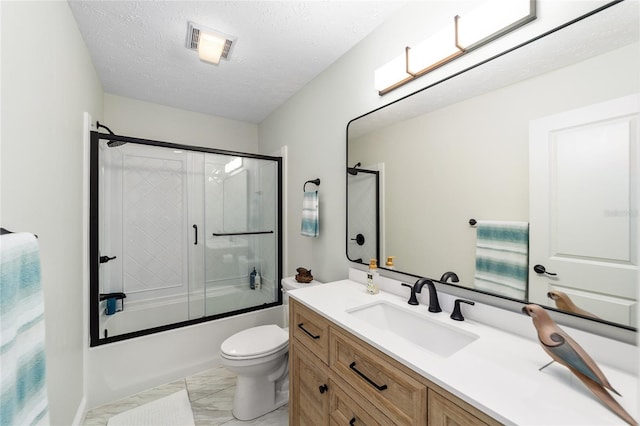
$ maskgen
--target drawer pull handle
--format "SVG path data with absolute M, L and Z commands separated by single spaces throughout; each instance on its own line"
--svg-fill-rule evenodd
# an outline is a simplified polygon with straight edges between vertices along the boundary
M 349 425 L 351 426 L 355 425 L 356 419 L 354 416 L 349 422 Z
M 328 386 L 326 384 L 322 384 L 324 385 L 319 386 L 319 390 L 321 394 L 322 394 L 328 390 Z
M 314 339 L 318 339 L 322 336 L 316 335 L 315 335 L 311 333 L 303 327 L 303 323 L 299 323 L 298 326 L 298 327 L 308 335 Z
M 356 372 L 358 375 L 364 379 L 378 390 L 381 391 L 387 389 L 387 384 L 380 386 L 373 381 L 361 372 L 355 368 L 356 363 L 354 360 L 349 366 L 349 368 Z

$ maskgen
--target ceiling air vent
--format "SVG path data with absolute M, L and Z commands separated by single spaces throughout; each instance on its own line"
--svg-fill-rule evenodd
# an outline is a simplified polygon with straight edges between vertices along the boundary
M 217 34 L 226 39 L 225 44 L 221 57 L 227 60 L 233 43 L 235 38 L 215 30 L 210 29 L 198 24 L 192 22 L 188 22 L 188 26 L 186 43 L 186 47 L 191 50 L 197 51 L 201 31 L 209 33 Z

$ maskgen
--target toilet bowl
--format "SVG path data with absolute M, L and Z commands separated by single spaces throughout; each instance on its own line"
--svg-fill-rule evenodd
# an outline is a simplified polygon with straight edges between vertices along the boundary
M 293 289 L 306 287 L 320 283 L 316 281 L 307 284 L 297 283 L 293 277 L 282 279 L 284 314 L 284 329 L 274 324 L 253 327 L 239 332 L 226 339 L 221 345 L 219 354 L 222 365 L 237 375 L 236 388 L 233 405 L 233 415 L 240 420 L 251 420 L 276 409 L 288 403 L 289 396 L 288 365 L 288 296 L 286 292 Z

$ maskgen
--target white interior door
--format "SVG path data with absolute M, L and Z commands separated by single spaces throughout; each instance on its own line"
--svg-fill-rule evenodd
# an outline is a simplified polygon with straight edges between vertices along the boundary
M 546 296 L 553 289 L 566 293 L 576 305 L 598 317 L 619 323 L 636 326 L 635 310 L 637 294 L 638 262 L 637 238 L 638 230 L 638 148 L 640 117 L 640 95 L 633 95 L 532 121 L 530 125 L 530 244 L 529 301 L 551 306 L 554 302 Z M 533 269 L 534 265 L 543 265 L 547 272 L 558 274 L 536 273 Z

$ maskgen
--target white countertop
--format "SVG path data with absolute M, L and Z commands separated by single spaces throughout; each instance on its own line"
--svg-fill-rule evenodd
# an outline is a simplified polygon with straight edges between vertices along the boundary
M 365 285 L 351 280 L 343 280 L 323 285 L 290 291 L 289 295 L 408 367 L 504 424 L 531 425 L 595 425 L 626 424 L 605 406 L 564 366 L 554 363 L 541 371 L 537 370 L 551 360 L 535 339 L 535 331 L 532 322 L 530 339 L 486 324 L 481 318 L 469 318 L 471 311 L 475 309 L 488 315 L 504 316 L 506 322 L 522 322 L 531 318 L 484 305 L 462 305 L 466 320 L 462 322 L 449 319 L 452 296 L 439 293 L 444 312 L 431 314 L 422 300 L 419 306 L 407 305 L 409 288 L 406 297 L 383 291 L 373 296 L 366 293 Z M 429 318 L 476 334 L 479 338 L 454 354 L 445 358 L 423 349 L 392 333 L 380 330 L 368 323 L 357 318 L 345 311 L 380 300 L 397 305 Z M 637 360 L 637 347 L 593 335 L 584 340 L 584 332 L 561 327 L 579 342 L 596 361 L 611 383 L 624 397 L 613 396 L 634 418 L 638 420 L 638 379 L 634 367 L 605 365 L 597 356 L 598 351 L 611 346 L 611 350 L 627 360 L 631 358 Z M 513 324 L 504 328 L 510 331 Z

